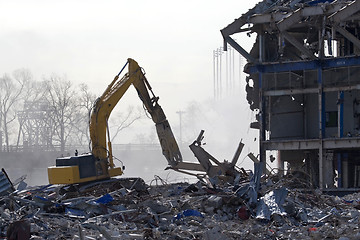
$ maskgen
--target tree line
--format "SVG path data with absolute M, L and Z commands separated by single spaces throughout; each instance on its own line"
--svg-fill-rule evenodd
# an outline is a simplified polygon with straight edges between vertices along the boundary
M 6 73 L 0 79 L 0 115 L 1 147 L 2 151 L 13 151 L 13 146 L 17 149 L 28 147 L 39 147 L 45 150 L 54 150 L 57 148 L 64 152 L 66 145 L 86 145 L 90 143 L 88 126 L 89 114 L 95 100 L 97 96 L 91 92 L 87 84 L 83 83 L 76 85 L 65 77 L 57 74 L 52 74 L 40 80 L 36 80 L 28 69 L 19 69 L 14 71 L 11 75 Z M 143 117 L 143 112 L 130 106 L 124 113 L 118 114 L 113 129 L 113 141 L 120 131 L 134 123 L 137 120 Z

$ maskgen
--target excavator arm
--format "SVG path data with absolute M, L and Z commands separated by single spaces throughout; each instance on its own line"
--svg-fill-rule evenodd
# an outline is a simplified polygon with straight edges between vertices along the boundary
M 159 98 L 154 95 L 153 91 L 142 70 L 136 61 L 129 58 L 127 62 L 129 71 L 120 80 L 119 77 L 120 73 L 118 74 L 107 88 L 101 97 L 95 102 L 90 121 L 90 135 L 92 143 L 92 152 L 94 156 L 100 159 L 105 159 L 109 158 L 109 164 L 110 168 L 114 167 L 112 156 L 112 149 L 110 141 L 106 144 L 106 136 L 109 130 L 107 122 L 114 107 L 132 84 L 136 89 L 140 99 L 151 116 L 156 128 L 162 151 L 170 166 L 175 166 L 177 163 L 182 161 L 182 157 L 174 136 L 162 108 L 158 103 Z
M 86 156 L 72 157 L 69 159 L 57 159 L 57 166 L 48 168 L 49 182 L 54 184 L 84 182 L 106 178 L 122 174 L 122 168 L 116 168 L 113 162 L 112 148 L 110 140 L 108 122 L 111 113 L 113 109 L 131 85 L 134 86 L 140 98 L 155 124 L 157 133 L 159 139 L 163 154 L 167 160 L 169 165 L 173 167 L 183 160 L 179 148 L 163 110 L 158 103 L 159 98 L 155 96 L 149 83 L 146 78 L 142 69 L 135 60 L 129 58 L 124 67 L 109 85 L 102 95 L 95 102 L 91 114 L 89 126 L 92 150 L 91 156 Z M 81 163 L 81 158 L 90 159 L 90 166 Z M 118 77 L 128 64 L 128 72 L 121 78 Z

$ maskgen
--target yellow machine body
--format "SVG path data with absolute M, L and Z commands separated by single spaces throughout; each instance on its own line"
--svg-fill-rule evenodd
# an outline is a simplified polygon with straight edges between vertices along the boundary
M 178 146 L 169 124 L 163 111 L 158 102 L 159 97 L 155 96 L 150 85 L 147 80 L 142 69 L 137 62 L 129 58 L 124 67 L 109 85 L 102 95 L 95 102 L 90 117 L 90 122 L 89 126 L 91 143 L 92 148 L 91 153 L 77 156 L 60 158 L 56 159 L 56 166 L 48 167 L 48 173 L 49 183 L 54 184 L 66 184 L 81 183 L 98 180 L 105 179 L 123 174 L 123 167 L 116 167 L 113 161 L 112 148 L 108 126 L 108 120 L 113 109 L 131 85 L 135 87 L 140 98 L 155 124 L 162 151 L 170 166 L 174 166 L 183 160 Z M 121 78 L 118 77 L 128 64 L 128 72 Z
M 53 167 L 48 167 L 48 171 L 49 183 L 52 184 L 65 184 L 82 183 L 99 180 L 105 179 L 109 177 L 111 177 L 118 176 L 123 174 L 122 168 L 118 167 L 113 168 L 109 170 L 109 175 L 104 175 L 89 177 L 84 178 L 80 178 L 79 171 L 79 167 L 77 166 L 61 166 L 57 167 L 55 166 L 51 166 Z

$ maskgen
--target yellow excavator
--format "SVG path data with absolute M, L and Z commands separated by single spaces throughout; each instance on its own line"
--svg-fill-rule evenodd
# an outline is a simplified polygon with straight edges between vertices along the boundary
M 112 110 L 132 84 L 135 88 L 140 98 L 155 124 L 163 155 L 165 156 L 170 166 L 175 166 L 182 161 L 182 157 L 179 148 L 163 110 L 158 103 L 159 97 L 155 96 L 142 68 L 138 64 L 135 60 L 129 58 L 124 66 L 104 92 L 95 102 L 91 113 L 89 126 L 92 150 L 91 153 L 68 157 L 56 158 L 56 166 L 52 166 L 48 168 L 48 176 L 50 184 L 64 184 L 83 183 L 98 180 L 106 179 L 123 174 L 124 167 L 115 167 L 112 152 L 112 146 L 110 140 L 108 122 Z M 120 79 L 120 75 L 128 64 L 128 72 Z

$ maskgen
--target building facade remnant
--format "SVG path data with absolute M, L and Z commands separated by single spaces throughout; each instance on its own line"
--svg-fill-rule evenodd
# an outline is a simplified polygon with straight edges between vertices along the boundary
M 246 82 L 247 100 L 251 109 L 258 112 L 256 122 L 250 124 L 260 130 L 260 161 L 265 164 L 269 151 L 277 150 L 280 170 L 284 169 L 284 161 L 289 164 L 288 170 L 298 171 L 308 176 L 313 184 L 321 188 L 353 188 L 360 187 L 360 21 L 360 1 L 329 1 L 319 0 L 315 1 L 297 0 L 264 0 L 223 29 L 221 31 L 224 41 L 224 50 L 228 43 L 248 60 L 244 70 L 248 75 Z M 233 39 L 233 34 L 256 34 L 256 41 L 249 52 Z

